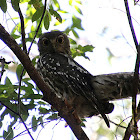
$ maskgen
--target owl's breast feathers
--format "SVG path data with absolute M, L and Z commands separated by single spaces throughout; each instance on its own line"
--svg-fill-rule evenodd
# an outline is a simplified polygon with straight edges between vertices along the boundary
M 76 62 L 74 61 L 70 55 L 57 53 L 51 54 L 47 53 L 43 55 L 42 54 L 38 62 L 38 69 L 42 76 L 45 82 L 47 82 L 51 89 L 55 92 L 57 96 L 67 100 L 75 109 L 76 110 L 79 117 L 89 117 L 100 113 L 106 121 L 107 125 L 109 125 L 106 117 L 104 113 L 108 114 L 108 113 L 112 112 L 113 108 L 109 109 L 109 103 L 100 101 L 98 95 L 95 95 L 94 91 L 94 87 L 92 85 L 91 79 L 92 75 L 86 70 Z
M 90 74 L 82 67 L 69 56 L 64 54 L 59 54 L 53 53 L 55 54 L 46 54 L 41 56 L 39 60 L 39 64 L 42 69 L 41 69 L 44 74 L 43 75 L 44 78 L 48 77 L 52 78 L 50 77 L 56 78 L 51 80 L 56 84 L 56 87 L 61 85 L 60 84 L 62 84 L 62 86 L 67 86 L 64 88 L 70 88 L 72 93 L 73 91 L 74 93 L 75 94 L 80 95 L 85 93 L 85 91 L 88 92 L 94 91 L 93 90 L 89 83 Z M 55 80 L 59 80 L 59 83 L 58 82 L 57 84 Z M 60 85 L 57 85 L 58 84 Z M 61 90 L 60 91 L 61 93 Z M 62 94 L 63 96 L 63 93 Z

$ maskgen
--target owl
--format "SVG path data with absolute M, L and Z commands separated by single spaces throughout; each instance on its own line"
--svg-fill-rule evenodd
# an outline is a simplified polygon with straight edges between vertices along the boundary
M 105 114 L 111 113 L 113 109 L 113 105 L 108 102 L 103 100 L 100 100 L 100 96 L 99 94 L 94 92 L 94 87 L 92 83 L 92 75 L 72 58 L 70 48 L 70 43 L 68 38 L 63 32 L 57 31 L 51 31 L 53 32 L 48 32 L 43 34 L 39 39 L 38 44 L 38 48 L 40 55 L 39 54 L 39 59 L 37 63 L 37 69 L 42 77 L 43 79 L 55 94 L 60 98 L 68 103 L 73 109 L 77 114 L 79 118 L 84 118 L 89 117 L 100 114 L 103 118 L 108 127 L 110 126 L 109 123 L 107 116 Z

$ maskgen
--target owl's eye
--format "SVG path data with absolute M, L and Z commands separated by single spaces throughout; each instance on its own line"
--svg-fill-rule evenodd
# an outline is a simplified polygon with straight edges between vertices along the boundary
M 57 39 L 57 42 L 61 44 L 65 43 L 64 42 L 64 36 L 60 35 L 59 35 Z
M 49 44 L 49 40 L 46 38 L 44 38 L 42 39 L 43 45 L 48 45 Z

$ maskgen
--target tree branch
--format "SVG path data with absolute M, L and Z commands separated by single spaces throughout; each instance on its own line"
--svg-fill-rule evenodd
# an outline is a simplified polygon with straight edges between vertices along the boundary
M 27 52 L 26 44 L 25 35 L 25 29 L 24 18 L 20 8 L 20 5 L 19 7 L 18 14 L 19 14 L 21 26 L 21 30 L 22 44 L 23 50 L 26 54 Z M 21 103 L 20 98 L 20 92 L 21 90 L 20 89 L 21 87 L 22 75 L 23 77 L 24 67 L 21 73 L 19 82 L 18 95 L 18 112 L 20 115 L 20 103 L 21 105 L 20 101 Z
M 133 115 L 132 122 L 134 126 L 134 133 L 137 138 L 138 133 L 137 120 L 136 121 L 137 113 L 137 95 L 138 91 L 139 75 L 139 70 L 140 54 L 140 45 L 139 47 L 138 43 L 134 29 L 132 22 L 131 16 L 128 3 L 128 0 L 124 0 L 126 10 L 129 24 L 131 31 L 132 35 L 135 45 L 137 51 L 137 55 L 135 67 L 134 76 L 133 84 L 134 86 L 133 85 L 134 88 L 132 96 L 132 113 Z
M 26 43 L 25 38 L 25 29 L 24 22 L 24 18 L 21 11 L 20 6 L 18 12 L 20 19 L 21 26 L 21 30 L 22 42 L 23 50 L 27 53 Z
M 76 137 L 80 140 L 88 140 L 88 138 L 80 126 L 77 122 L 74 116 L 68 109 L 64 102 L 59 98 L 57 97 L 55 93 L 52 93 L 52 92 L 48 86 L 42 79 L 40 75 L 39 75 L 37 71 L 34 67 L 27 54 L 21 50 L 17 43 L 9 34 L 0 23 L 0 37 L 3 41 L 14 53 L 23 65 L 30 77 L 36 84 L 41 91 L 42 91 L 43 95 L 43 100 L 47 101 L 49 103 L 57 109 L 61 116 L 62 117 L 64 118 L 71 128 Z

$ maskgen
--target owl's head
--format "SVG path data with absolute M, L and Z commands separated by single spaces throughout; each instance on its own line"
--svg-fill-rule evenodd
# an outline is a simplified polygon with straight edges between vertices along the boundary
M 58 53 L 69 54 L 70 56 L 70 45 L 68 37 L 63 33 L 59 31 L 51 31 L 53 32 L 48 32 L 43 34 L 43 35 L 40 36 L 38 43 L 38 47 L 40 54 L 41 55 L 45 53 Z

